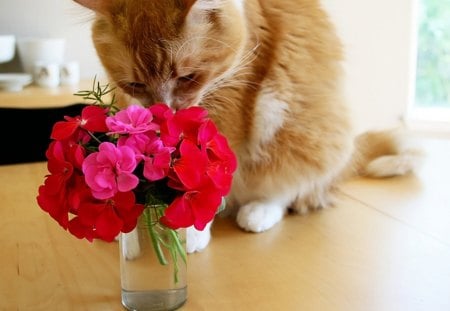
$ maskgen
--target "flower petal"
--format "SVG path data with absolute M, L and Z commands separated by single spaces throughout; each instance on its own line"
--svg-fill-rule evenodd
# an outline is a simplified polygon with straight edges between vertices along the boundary
M 180 152 L 181 156 L 180 159 L 176 160 L 173 165 L 173 168 L 177 175 L 179 179 L 186 188 L 191 189 L 198 187 L 206 176 L 207 162 L 206 154 L 202 153 L 196 145 L 192 142 L 187 140 L 183 140 L 180 146 Z
M 160 222 L 166 226 L 175 230 L 179 228 L 186 228 L 190 226 L 194 223 L 194 217 L 190 203 L 186 194 L 185 195 L 177 197 L 166 209 L 163 217 L 160 218 Z

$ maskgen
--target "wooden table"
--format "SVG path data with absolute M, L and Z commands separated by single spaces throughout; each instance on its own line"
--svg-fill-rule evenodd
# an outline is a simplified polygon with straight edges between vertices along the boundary
M 74 103 L 84 102 L 81 96 L 75 96 L 74 94 L 82 90 L 92 90 L 92 81 L 84 80 L 79 84 L 72 86 L 68 86 L 53 88 L 45 88 L 34 85 L 26 86 L 22 91 L 16 92 L 12 92 L 0 90 L 0 107 L 15 108 L 32 108 L 55 107 L 65 106 Z
M 188 301 L 182 309 L 186 311 L 221 310 L 270 311 L 274 310 L 393 311 L 425 310 L 430 311 L 450 310 L 450 140 L 427 140 L 423 141 L 429 154 L 424 166 L 416 175 L 382 180 L 358 179 L 342 184 L 338 206 L 303 216 L 288 216 L 271 230 L 260 234 L 246 233 L 237 228 L 233 220 L 218 218 L 213 227 L 211 244 L 205 251 L 188 256 Z M 37 190 L 47 172 L 45 162 L 0 166 L 0 310 L 121 310 L 118 243 L 92 242 L 77 239 L 65 231 L 36 205 Z

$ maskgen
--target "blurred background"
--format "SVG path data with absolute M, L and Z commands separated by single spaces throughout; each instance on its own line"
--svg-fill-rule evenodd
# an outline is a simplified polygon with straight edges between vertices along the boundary
M 8 1 L 2 0 L 0 3 L 0 34 L 14 34 L 18 40 L 26 38 L 65 38 L 65 59 L 69 61 L 78 61 L 80 65 L 81 78 L 92 78 L 94 74 L 99 74 L 103 72 L 90 38 L 90 27 L 94 15 L 71 0 L 42 0 L 38 3 L 30 0 L 24 0 Z M 18 53 L 16 53 L 16 57 L 13 62 L 0 64 L 0 72 L 20 72 L 22 69 Z

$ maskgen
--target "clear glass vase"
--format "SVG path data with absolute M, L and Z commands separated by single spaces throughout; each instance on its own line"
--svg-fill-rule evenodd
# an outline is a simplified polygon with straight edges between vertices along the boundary
M 137 227 L 130 233 L 122 233 L 119 240 L 120 251 L 121 293 L 123 306 L 127 309 L 135 311 L 152 310 L 176 310 L 184 304 L 187 298 L 187 285 L 186 274 L 187 270 L 185 249 L 186 229 L 173 230 L 162 226 L 153 220 L 151 211 L 144 211 L 138 222 Z

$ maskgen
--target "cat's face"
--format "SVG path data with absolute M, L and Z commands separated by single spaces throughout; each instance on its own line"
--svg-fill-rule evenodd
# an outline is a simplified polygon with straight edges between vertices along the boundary
M 231 74 L 239 63 L 246 38 L 244 20 L 241 15 L 242 0 L 106 0 L 76 0 L 81 4 L 98 12 L 93 28 L 93 41 L 100 59 L 108 74 L 115 84 L 145 105 L 163 101 L 177 109 L 198 104 L 202 97 L 212 90 L 220 80 Z

